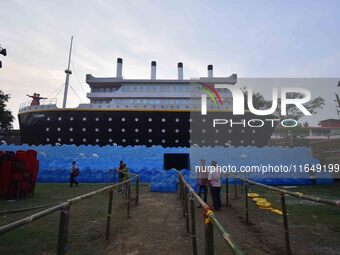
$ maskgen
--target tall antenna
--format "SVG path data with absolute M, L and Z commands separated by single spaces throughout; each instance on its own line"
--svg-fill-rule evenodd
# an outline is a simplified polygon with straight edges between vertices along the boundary
M 67 97 L 69 84 L 69 77 L 71 73 L 72 75 L 72 71 L 70 70 L 70 66 L 71 56 L 73 40 L 73 36 L 72 35 L 71 39 L 69 55 L 68 63 L 68 67 L 65 71 L 66 75 L 65 85 L 63 101 L 63 108 L 66 108 Z

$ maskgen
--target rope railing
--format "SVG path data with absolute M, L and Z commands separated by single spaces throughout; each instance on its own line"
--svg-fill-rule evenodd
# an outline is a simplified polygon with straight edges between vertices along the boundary
M 204 210 L 205 241 L 205 254 L 210 255 L 214 255 L 214 235 L 213 226 L 215 226 L 221 235 L 223 239 L 227 244 L 235 255 L 241 255 L 245 254 L 242 251 L 233 240 L 231 236 L 224 228 L 218 220 L 215 214 L 210 208 L 200 197 L 194 190 L 185 180 L 182 174 L 179 173 L 179 194 L 180 198 L 183 208 L 183 215 L 186 221 L 186 231 L 191 234 L 192 240 L 192 254 L 197 255 L 197 242 L 196 231 L 195 206 L 194 204 L 195 200 L 201 205 Z M 188 202 L 190 199 L 191 228 L 190 231 L 189 210 Z M 188 201 L 188 195 L 191 196 Z
M 127 217 L 130 218 L 131 185 L 131 181 L 135 179 L 135 184 L 136 194 L 135 199 L 136 205 L 138 204 L 139 190 L 139 176 L 135 174 L 130 174 L 132 177 L 128 179 L 121 182 L 110 185 L 92 192 L 87 193 L 67 200 L 59 204 L 11 223 L 0 227 L 0 235 L 7 233 L 27 224 L 37 220 L 55 212 L 60 210 L 59 231 L 58 235 L 57 250 L 57 255 L 62 255 L 66 254 L 68 250 L 67 248 L 68 224 L 71 206 L 73 204 L 78 202 L 92 197 L 96 195 L 104 192 L 109 190 L 108 208 L 105 240 L 109 240 L 110 232 L 110 226 L 112 211 L 113 193 L 114 189 L 123 185 L 126 185 L 127 211 Z
M 284 231 L 285 239 L 286 250 L 287 254 L 291 254 L 291 250 L 289 234 L 289 227 L 287 213 L 287 208 L 285 200 L 285 195 L 287 195 L 300 199 L 312 201 L 317 203 L 324 204 L 337 207 L 340 207 L 340 200 L 334 200 L 322 198 L 317 196 L 305 195 L 300 192 L 295 192 L 289 191 L 285 189 L 271 186 L 254 181 L 245 178 L 239 177 L 236 175 L 228 174 L 226 177 L 226 202 L 228 206 L 229 200 L 229 180 L 228 176 L 234 177 L 234 188 L 235 200 L 237 197 L 237 190 L 236 179 L 243 181 L 245 200 L 245 215 L 246 223 L 249 223 L 248 190 L 249 183 L 269 190 L 278 192 L 280 197 L 283 221 L 283 227 Z

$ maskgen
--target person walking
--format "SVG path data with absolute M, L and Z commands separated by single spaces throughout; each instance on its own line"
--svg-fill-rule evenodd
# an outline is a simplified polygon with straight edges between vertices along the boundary
M 74 183 L 77 187 L 79 183 L 80 182 L 77 182 L 76 178 L 79 174 L 79 169 L 77 165 L 76 166 L 76 161 L 73 161 L 72 164 L 70 174 L 70 187 L 74 187 L 73 186 Z
M 216 161 L 211 161 L 211 166 L 208 178 L 208 180 L 210 187 L 211 194 L 213 202 L 213 206 L 216 211 L 220 210 L 221 206 L 221 177 L 222 173 L 216 169 L 217 163 Z
M 207 199 L 208 187 L 207 188 L 208 182 L 208 177 L 209 173 L 206 170 L 205 164 L 205 160 L 201 158 L 200 163 L 200 167 L 197 178 L 198 192 L 198 196 L 199 194 L 200 198 L 203 192 L 203 200 L 206 204 L 207 203 Z M 201 207 L 201 205 L 197 206 L 200 207 Z

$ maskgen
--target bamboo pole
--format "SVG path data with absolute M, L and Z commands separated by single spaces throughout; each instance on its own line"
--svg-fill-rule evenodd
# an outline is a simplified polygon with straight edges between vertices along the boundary
M 136 176 L 135 179 L 135 188 L 136 192 L 135 199 L 135 205 L 138 205 L 139 201 L 139 176 Z
M 190 233 L 189 217 L 188 202 L 188 194 L 184 188 L 184 199 L 185 215 L 186 225 L 186 229 L 187 233 Z
M 130 197 L 131 193 L 131 188 L 130 190 L 131 185 L 131 181 L 130 179 L 128 183 L 127 181 L 127 218 L 130 218 L 130 203 L 131 195 Z
M 112 211 L 113 192 L 113 189 L 111 189 L 109 193 L 108 206 L 107 222 L 106 227 L 106 240 L 109 240 L 110 232 L 110 227 Z
M 289 233 L 288 224 L 287 213 L 285 199 L 285 194 L 281 192 L 280 191 L 281 206 L 282 208 L 283 224 L 284 229 L 285 237 L 286 248 L 287 254 L 291 254 L 290 242 L 289 237 Z
M 68 235 L 68 226 L 70 210 L 70 205 L 69 203 L 65 203 L 63 207 L 61 208 L 59 224 L 59 229 L 57 247 L 57 255 L 63 255 L 67 253 L 68 249 L 67 243 Z
M 248 184 L 245 180 L 244 182 L 245 198 L 245 219 L 247 224 L 249 224 L 249 215 L 248 200 Z
M 197 246 L 196 229 L 195 212 L 195 200 L 193 196 L 191 194 L 190 199 L 190 204 L 191 222 L 191 229 L 192 247 L 192 253 L 193 255 L 197 255 Z

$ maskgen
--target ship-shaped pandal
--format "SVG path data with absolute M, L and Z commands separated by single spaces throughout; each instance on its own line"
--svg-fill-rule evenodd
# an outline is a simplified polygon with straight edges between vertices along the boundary
M 178 63 L 178 79 L 157 79 L 156 72 L 156 62 L 152 60 L 150 79 L 123 79 L 123 59 L 117 58 L 116 77 L 95 77 L 90 74 L 86 74 L 86 81 L 91 90 L 87 95 L 91 102 L 87 104 L 81 104 L 75 108 L 66 108 L 66 103 L 69 77 L 72 73 L 70 69 L 70 62 L 72 46 L 71 42 L 68 67 L 65 71 L 66 77 L 63 108 L 58 108 L 55 100 L 42 100 L 41 104 L 32 106 L 26 103 L 20 106 L 18 115 L 22 142 L 30 145 L 61 144 L 90 145 L 117 145 L 128 146 L 143 145 L 147 146 L 158 145 L 166 147 L 189 147 L 193 145 L 204 146 L 266 146 L 274 129 L 268 122 L 260 128 L 238 125 L 230 127 L 212 128 L 211 123 L 213 118 L 232 119 L 236 122 L 242 118 L 246 121 L 253 118 L 267 118 L 255 116 L 247 111 L 242 117 L 232 116 L 232 100 L 231 93 L 225 89 L 216 89 L 221 103 L 217 105 L 213 100 L 208 100 L 208 115 L 201 115 L 201 90 L 204 86 L 216 84 L 224 84 L 235 85 L 237 81 L 237 75 L 233 74 L 227 77 L 213 77 L 213 65 L 208 65 L 208 76 L 195 79 L 184 79 L 183 70 L 183 63 Z

